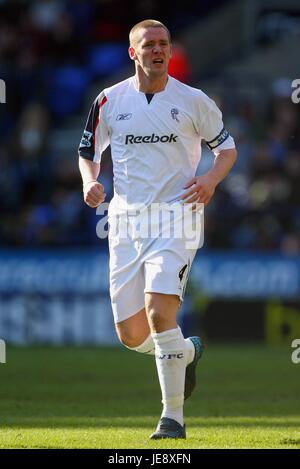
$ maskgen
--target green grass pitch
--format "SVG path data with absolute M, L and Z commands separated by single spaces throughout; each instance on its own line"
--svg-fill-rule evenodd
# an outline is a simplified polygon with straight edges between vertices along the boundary
M 149 436 L 156 426 L 161 411 L 160 394 L 153 357 L 136 354 L 123 348 L 53 348 L 49 347 L 7 348 L 7 363 L 0 366 L 0 448 L 132 448 L 170 449 L 209 448 L 300 448 L 300 366 L 291 362 L 291 349 L 288 345 L 276 348 L 259 345 L 225 345 L 209 344 L 198 368 L 198 385 L 193 396 L 185 403 L 185 418 L 187 429 L 187 440 L 173 440 L 151 441 Z

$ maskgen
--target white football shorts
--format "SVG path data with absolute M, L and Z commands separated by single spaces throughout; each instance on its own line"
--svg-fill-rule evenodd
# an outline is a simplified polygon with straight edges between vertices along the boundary
M 152 292 L 178 295 L 182 302 L 190 269 L 197 250 L 203 244 L 203 209 L 201 215 L 193 213 L 188 208 L 190 219 L 185 218 L 184 224 L 182 213 L 174 219 L 174 215 L 169 216 L 169 209 L 160 210 L 158 215 L 149 217 L 149 213 L 144 213 L 138 217 L 127 215 L 109 215 L 109 242 L 110 260 L 109 264 L 110 276 L 110 294 L 115 324 L 125 320 L 144 308 L 145 302 L 144 296 L 146 292 Z M 186 211 L 181 204 L 181 210 Z

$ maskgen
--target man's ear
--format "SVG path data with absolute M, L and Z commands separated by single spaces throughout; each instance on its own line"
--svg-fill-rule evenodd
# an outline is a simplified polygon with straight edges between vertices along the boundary
M 128 50 L 129 56 L 131 60 L 135 60 L 137 57 L 134 49 L 131 45 Z

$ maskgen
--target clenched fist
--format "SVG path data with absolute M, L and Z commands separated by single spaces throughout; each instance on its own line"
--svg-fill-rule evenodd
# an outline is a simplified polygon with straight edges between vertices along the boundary
M 91 181 L 85 184 L 84 183 L 83 190 L 84 200 L 87 205 L 93 208 L 98 207 L 105 199 L 106 195 L 104 192 L 104 187 L 99 182 L 95 181 Z

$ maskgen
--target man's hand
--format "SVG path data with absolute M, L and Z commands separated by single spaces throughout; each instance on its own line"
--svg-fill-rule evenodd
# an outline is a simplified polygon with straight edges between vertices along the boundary
M 93 208 L 95 208 L 99 206 L 105 199 L 106 194 L 104 192 L 104 187 L 99 182 L 95 181 L 89 181 L 88 183 L 84 184 L 83 188 L 84 200 L 87 205 Z
M 216 155 L 213 167 L 204 175 L 192 178 L 185 186 L 184 189 L 189 189 L 181 197 L 184 203 L 191 203 L 195 204 L 200 203 L 207 205 L 210 201 L 215 191 L 216 186 L 225 178 L 235 163 L 237 156 L 237 152 L 235 148 L 222 150 Z
M 181 197 L 184 203 L 202 203 L 205 205 L 207 205 L 211 199 L 215 191 L 216 185 L 216 181 L 209 175 L 205 175 L 201 176 L 197 176 L 191 179 L 184 187 L 184 189 L 189 189 Z

